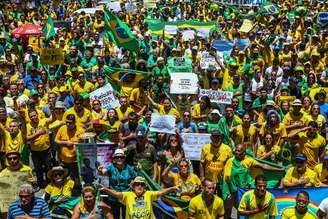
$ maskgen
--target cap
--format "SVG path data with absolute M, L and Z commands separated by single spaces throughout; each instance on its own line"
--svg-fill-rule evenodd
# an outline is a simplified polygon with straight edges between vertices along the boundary
M 290 90 L 288 86 L 284 85 L 285 86 L 282 86 L 280 90 L 283 91 L 288 91 L 289 93 Z
M 55 108 L 60 109 L 64 109 L 64 102 L 60 101 L 56 101 L 55 106 Z
M 215 79 L 212 80 L 211 83 L 216 84 L 220 83 L 219 82 L 219 80 L 215 78 Z
M 36 53 L 32 53 L 32 56 L 37 57 L 38 55 Z
M 193 46 L 192 49 L 192 50 L 197 51 L 198 49 L 198 47 L 197 46 Z
M 276 108 L 276 105 L 274 101 L 272 100 L 268 100 L 265 105 L 268 106 L 272 106 Z
M 211 135 L 214 136 L 222 136 L 222 134 L 220 130 L 218 129 L 215 129 L 211 130 Z
M 61 166 L 56 166 L 54 167 L 50 170 L 47 172 L 47 176 L 50 180 L 53 176 L 53 173 L 56 172 L 62 172 L 65 178 L 66 177 L 68 176 L 68 169 L 64 168 Z
M 126 156 L 123 150 L 121 149 L 116 149 L 112 157 L 115 158 L 115 157 L 124 156 L 125 157 Z
M 323 159 L 324 157 L 324 160 L 328 160 L 328 155 L 324 155 Z
M 326 96 L 326 91 L 324 90 L 319 90 L 321 91 L 317 94 L 320 95 Z
M 162 57 L 158 57 L 157 59 L 157 63 L 160 62 L 164 62 L 164 58 Z
M 212 110 L 210 114 L 216 114 L 221 115 L 219 110 L 217 109 L 213 109 L 215 110 Z
M 297 155 L 296 153 L 295 160 L 295 161 L 299 161 L 306 162 L 307 160 L 306 154 L 305 156 L 303 153 L 298 153 Z
M 301 100 L 297 99 L 295 99 L 292 104 L 292 106 L 302 106 L 302 104 Z
M 147 183 L 144 177 L 138 176 L 136 177 L 131 181 L 130 185 L 132 188 L 134 184 L 137 183 L 143 183 L 146 187 L 147 185 Z

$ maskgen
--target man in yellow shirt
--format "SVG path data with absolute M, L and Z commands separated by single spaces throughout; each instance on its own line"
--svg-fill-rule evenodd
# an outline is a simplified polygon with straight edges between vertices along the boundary
M 301 112 L 302 104 L 301 100 L 297 99 L 293 101 L 292 106 L 293 109 L 285 115 L 283 121 L 282 121 L 285 125 L 288 133 L 293 130 L 305 127 L 308 122 L 309 122 L 309 118 L 307 114 L 303 112 Z
M 202 180 L 206 179 L 210 180 L 215 183 L 220 182 L 222 178 L 222 174 L 224 166 L 227 160 L 232 157 L 232 152 L 229 146 L 223 143 L 223 135 L 218 129 L 214 129 L 211 134 L 211 143 L 204 145 L 201 152 L 200 165 L 200 179 Z
M 149 102 L 148 97 L 147 99 L 146 93 L 147 85 L 145 80 L 141 80 L 140 82 L 139 80 L 139 87 L 132 90 L 130 97 L 130 104 L 134 110 L 134 111 L 138 113 L 143 114 L 145 111 Z
M 267 191 L 266 190 L 267 184 L 264 175 L 257 175 L 255 179 L 255 189 L 247 191 L 243 196 L 239 204 L 238 211 L 239 215 L 245 216 L 249 219 L 258 219 L 267 218 L 274 219 L 278 215 L 278 211 L 277 206 L 274 195 Z
M 78 76 L 78 83 L 75 84 L 73 88 L 74 93 L 79 94 L 84 92 L 89 93 L 91 93 L 94 89 L 94 84 L 90 82 L 85 80 L 85 78 L 84 73 L 80 73 Z
M 32 158 L 36 173 L 38 184 L 41 188 L 45 187 L 45 178 L 46 174 L 50 168 L 51 156 L 50 145 L 50 141 L 48 131 L 48 121 L 45 119 L 39 119 L 38 115 L 36 110 L 29 110 L 29 117 L 31 122 L 26 125 L 26 129 L 27 133 L 26 140 L 30 142 L 30 147 Z
M 295 136 L 296 140 L 299 145 L 298 150 L 298 152 L 303 153 L 304 153 L 307 158 L 307 165 L 310 169 L 314 169 L 314 168 L 318 163 L 319 159 L 321 159 L 325 150 L 326 141 L 324 137 L 321 136 L 318 132 L 318 124 L 314 121 L 310 121 L 307 127 L 299 130 L 302 132 L 297 133 L 297 131 L 293 133 L 290 133 L 289 138 L 293 138 Z
M 204 180 L 202 184 L 203 188 L 203 192 L 200 194 L 191 199 L 189 203 L 189 219 L 223 219 L 224 217 L 224 205 L 223 200 L 219 197 L 215 195 L 216 185 L 216 184 L 207 179 L 205 180 Z
M 91 111 L 84 107 L 83 106 L 83 97 L 80 95 L 79 94 L 75 100 L 75 102 L 74 107 L 70 108 L 71 109 L 66 110 L 63 116 L 63 122 L 66 122 L 66 118 L 69 114 L 73 114 L 75 117 L 76 121 L 76 125 L 80 127 L 81 128 L 85 128 L 91 125 L 92 117 Z
M 296 205 L 291 207 L 284 208 L 281 214 L 281 219 L 296 219 L 300 218 L 309 219 L 317 219 L 317 216 L 312 212 L 307 207 L 310 201 L 309 198 L 309 194 L 305 191 L 301 191 L 297 194 L 296 199 Z
M 320 182 L 316 175 L 314 171 L 310 169 L 306 166 L 307 158 L 304 154 L 300 153 L 295 156 L 295 161 L 296 165 L 288 169 L 286 174 L 283 180 L 282 179 L 283 186 L 287 188 L 292 187 L 311 187 L 316 186 L 316 187 L 320 186 Z
M 6 168 L 1 171 L 0 176 L 2 172 L 3 173 L 18 172 L 22 172 L 26 171 L 30 173 L 31 177 L 33 176 L 32 172 L 32 168 L 29 166 L 25 165 L 20 162 L 20 153 L 14 150 L 10 151 L 9 150 L 6 154 L 6 158 L 8 165 Z
M 119 100 L 120 104 L 120 107 L 118 107 L 115 109 L 117 113 L 118 118 L 121 122 L 125 122 L 128 118 L 128 116 L 131 112 L 135 112 L 134 111 L 129 105 L 128 100 L 126 96 L 120 96 Z
M 75 116 L 74 114 L 69 114 L 66 118 L 66 122 L 65 120 L 66 125 L 61 126 L 58 131 L 55 138 L 55 143 L 59 145 L 60 150 L 58 154 L 59 156 L 59 160 L 63 162 L 65 168 L 67 168 L 70 172 L 71 177 L 76 180 L 78 180 L 78 169 L 76 157 L 76 148 L 75 143 L 78 143 L 80 140 L 79 136 L 84 133 L 83 129 L 77 126 Z
M 134 179 L 131 183 L 132 192 L 120 192 L 107 188 L 100 184 L 98 186 L 99 190 L 104 192 L 118 199 L 122 204 L 126 205 L 126 213 L 125 218 L 127 219 L 142 218 L 155 219 L 153 211 L 152 203 L 157 200 L 162 196 L 168 193 L 176 191 L 178 187 L 172 187 L 168 188 L 158 191 L 146 191 L 147 185 L 146 180 L 142 177 L 138 176 Z
M 328 186 L 328 155 L 325 155 L 323 159 L 323 163 L 320 163 L 315 166 L 314 171 L 316 174 L 321 183 L 321 186 Z

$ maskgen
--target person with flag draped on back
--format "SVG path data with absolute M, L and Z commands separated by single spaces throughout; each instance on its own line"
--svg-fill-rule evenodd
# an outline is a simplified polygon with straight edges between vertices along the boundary
M 236 198 L 236 193 L 238 188 L 249 188 L 250 186 L 254 187 L 254 180 L 252 176 L 251 172 L 254 168 L 258 167 L 264 170 L 269 170 L 271 175 L 275 175 L 277 181 L 272 180 L 271 184 L 276 184 L 269 187 L 275 186 L 279 183 L 283 173 L 284 169 L 274 166 L 269 163 L 264 163 L 264 161 L 258 160 L 246 155 L 246 149 L 244 145 L 240 144 L 236 146 L 234 153 L 235 156 L 227 161 L 224 168 L 224 173 L 222 187 L 222 196 L 225 201 L 226 215 L 228 217 L 230 217 L 232 208 L 235 204 Z M 281 172 L 280 173 L 274 174 L 274 172 Z

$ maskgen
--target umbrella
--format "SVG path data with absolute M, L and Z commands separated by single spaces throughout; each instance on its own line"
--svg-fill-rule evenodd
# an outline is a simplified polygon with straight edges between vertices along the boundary
M 13 30 L 11 33 L 12 36 L 18 38 L 29 35 L 41 35 L 42 33 L 42 28 L 41 26 L 30 23 L 27 24 L 21 27 L 19 27 Z

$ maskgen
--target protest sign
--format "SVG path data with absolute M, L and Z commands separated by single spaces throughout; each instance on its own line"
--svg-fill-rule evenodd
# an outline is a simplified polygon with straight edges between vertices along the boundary
M 156 8 L 156 1 L 154 0 L 144 0 L 144 8 Z
M 315 188 L 291 188 L 287 190 L 285 189 L 268 189 L 268 191 L 272 193 L 275 197 L 276 205 L 277 203 L 278 213 L 276 217 L 277 219 L 281 218 L 281 215 L 284 209 L 288 207 L 292 207 L 296 205 L 296 197 L 298 193 L 302 190 L 306 191 L 309 195 L 310 199 L 310 203 L 308 204 L 307 208 L 311 213 L 315 215 L 321 202 L 327 197 L 328 189 L 327 187 L 317 187 Z M 248 189 L 243 188 L 239 188 L 237 198 L 239 203 L 242 197 L 242 196 Z M 239 217 L 242 218 L 246 218 L 244 217 Z
M 33 51 L 38 52 L 39 52 L 43 42 L 44 38 L 45 37 L 41 37 L 37 35 L 33 36 L 29 36 L 28 42 L 30 46 L 31 45 L 32 45 Z
M 104 182 L 108 181 L 97 175 L 97 167 L 100 165 L 105 166 L 112 162 L 112 156 L 114 152 L 115 149 L 114 144 L 110 143 L 78 143 L 80 144 L 76 144 L 77 150 L 77 157 L 81 181 L 84 181 L 86 183 L 90 183 L 97 178 L 101 178 L 103 183 Z
M 328 12 L 323 12 L 319 13 L 319 14 L 317 19 L 319 24 L 324 25 L 328 24 Z
M 41 53 L 40 58 L 40 63 L 43 64 L 55 65 L 58 64 L 64 64 L 64 54 L 61 48 L 42 48 L 41 50 L 40 48 Z
M 119 107 L 120 106 L 119 101 L 115 95 L 114 96 L 114 91 L 112 87 L 108 82 L 107 84 L 100 88 L 90 93 L 90 99 L 91 103 L 93 100 L 99 100 L 101 104 L 102 108 L 108 109 L 113 108 Z
M 169 73 L 184 72 L 192 72 L 192 61 L 190 58 L 184 57 L 173 57 L 169 59 L 168 60 L 168 69 Z
M 215 57 L 211 55 L 207 52 L 203 52 L 205 53 L 202 53 L 201 57 L 200 64 L 201 69 L 210 69 L 215 70 L 219 69 L 219 66 L 215 59 Z
M 182 146 L 184 150 L 186 158 L 190 160 L 200 160 L 202 147 L 206 144 L 207 144 L 211 143 L 210 134 L 204 133 L 182 133 L 181 136 L 183 140 L 183 144 Z
M 158 132 L 171 134 L 175 134 L 175 125 L 176 119 L 174 115 L 161 115 L 157 113 L 153 113 L 151 117 L 151 123 L 150 121 L 149 131 L 152 132 Z
M 3 213 L 8 212 L 8 208 L 10 204 L 16 200 L 17 200 L 18 196 L 18 190 L 21 185 L 25 183 L 28 183 L 29 173 L 30 172 L 25 171 L 23 172 L 2 173 L 0 175 L 0 212 Z
M 253 23 L 252 21 L 248 19 L 244 19 L 242 25 L 239 30 L 240 32 L 247 33 L 251 31 L 253 27 Z
M 107 8 L 112 11 L 117 12 L 121 11 L 121 9 L 120 2 L 118 1 L 114 2 L 110 2 L 107 4 Z
M 196 74 L 192 73 L 175 73 L 171 74 L 171 80 L 172 82 L 170 86 L 170 90 L 171 94 L 197 94 L 198 92 L 198 78 Z
M 208 96 L 212 102 L 223 104 L 231 104 L 233 96 L 233 92 L 224 91 L 220 90 L 202 89 L 200 89 L 199 97 L 200 95 L 200 97 L 204 96 Z

